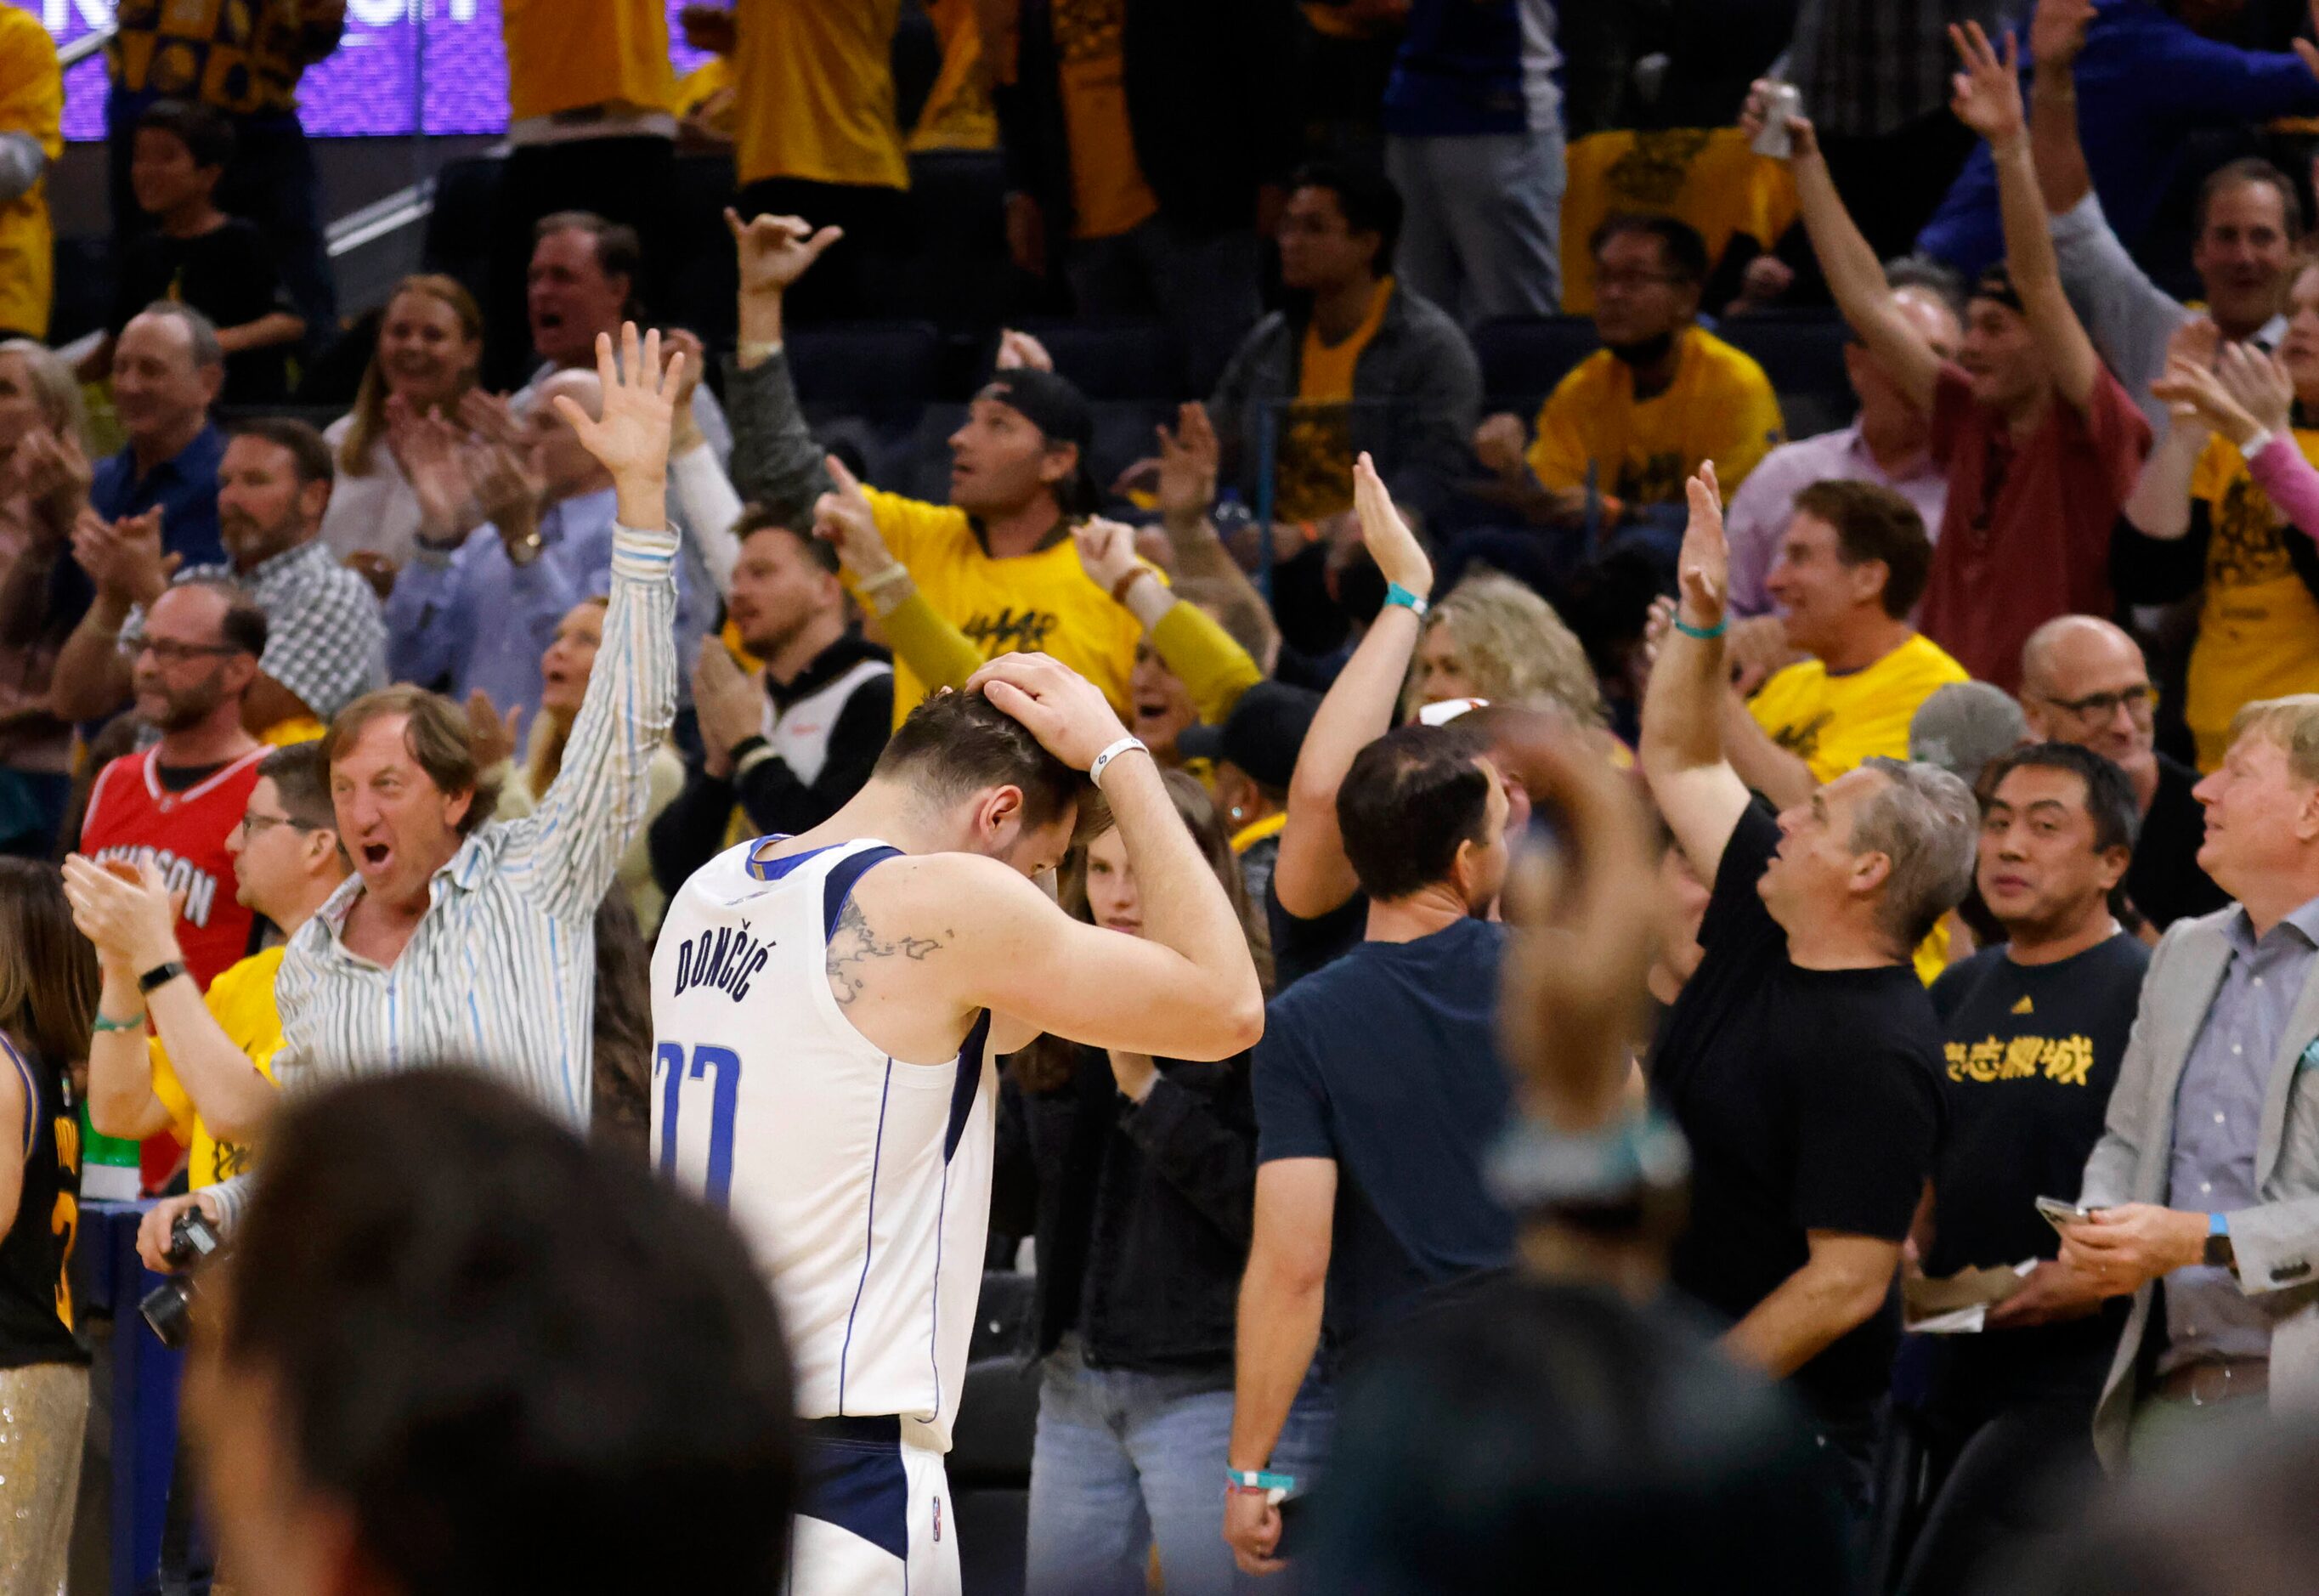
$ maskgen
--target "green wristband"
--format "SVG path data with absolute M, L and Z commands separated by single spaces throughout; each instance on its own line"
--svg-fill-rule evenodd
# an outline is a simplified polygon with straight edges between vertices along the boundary
M 143 1026 L 147 1016 L 142 1011 L 128 1020 L 117 1021 L 112 1020 L 100 1012 L 94 1016 L 93 1028 L 95 1033 L 137 1030 Z
M 1675 630 L 1689 637 L 1704 641 L 1716 639 L 1725 636 L 1728 629 L 1729 622 L 1728 614 L 1711 628 L 1698 628 L 1685 623 L 1678 616 L 1673 618 L 1673 625 Z

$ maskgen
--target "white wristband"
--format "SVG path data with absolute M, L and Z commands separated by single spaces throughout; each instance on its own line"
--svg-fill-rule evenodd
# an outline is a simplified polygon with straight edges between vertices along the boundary
M 1149 752 L 1148 745 L 1132 735 L 1121 738 L 1106 747 L 1096 755 L 1088 768 L 1089 780 L 1099 788 L 1104 772 L 1114 760 L 1124 753 L 1133 751 Z
M 2273 441 L 2274 435 L 2269 428 L 2260 428 L 2239 448 L 2242 458 L 2251 461 Z

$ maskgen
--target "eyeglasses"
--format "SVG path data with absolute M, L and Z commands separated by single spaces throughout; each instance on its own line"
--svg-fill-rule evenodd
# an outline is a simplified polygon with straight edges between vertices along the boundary
M 165 667 L 173 667 L 200 657 L 221 657 L 241 653 L 239 648 L 231 645 L 200 645 L 150 637 L 141 633 L 123 634 L 117 642 L 118 650 L 124 657 L 133 660 L 149 649 Z
M 2046 702 L 2075 717 L 2080 723 L 2092 727 L 2110 721 L 2122 705 L 2136 723 L 2148 723 L 2152 717 L 2157 693 L 2152 686 L 2144 682 L 2113 692 L 2096 693 L 2073 700 L 2047 697 Z
M 1674 284 L 1685 280 L 1675 274 L 1637 269 L 1597 270 L 1594 281 L 1598 292 L 1604 289 L 1638 290 L 1657 285 Z
M 310 832 L 319 828 L 292 817 L 263 815 L 252 811 L 244 813 L 239 828 L 243 840 L 247 843 L 257 835 L 275 826 L 286 825 L 302 832 Z

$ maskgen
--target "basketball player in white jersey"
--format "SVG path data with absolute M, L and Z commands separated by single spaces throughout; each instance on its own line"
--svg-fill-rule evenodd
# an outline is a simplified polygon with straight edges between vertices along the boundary
M 1154 762 L 1092 684 L 1045 655 L 1014 654 L 990 663 L 961 691 L 928 699 L 895 734 L 862 791 L 820 827 L 731 848 L 691 877 L 671 904 L 654 956 L 654 1143 L 660 1166 L 729 1212 L 774 1286 L 795 1357 L 805 1446 L 790 1588 L 795 1596 L 957 1592 L 960 1568 L 943 1472 L 979 1294 L 990 1188 L 998 1056 L 1048 1031 L 1087 1044 L 1181 1059 L 1222 1059 L 1252 1045 L 1263 1025 L 1262 993 L 1233 911 L 1169 799 Z M 1145 897 L 1145 936 L 1126 937 L 1071 919 L 1035 883 L 1100 809 L 1101 790 Z

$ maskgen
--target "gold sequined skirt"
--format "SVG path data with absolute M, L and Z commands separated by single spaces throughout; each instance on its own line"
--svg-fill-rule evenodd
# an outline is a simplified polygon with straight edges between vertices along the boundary
M 62 1364 L 39 1364 L 0 1371 L 0 1596 L 62 1596 L 83 1453 L 84 1429 L 90 1403 L 87 1369 Z

